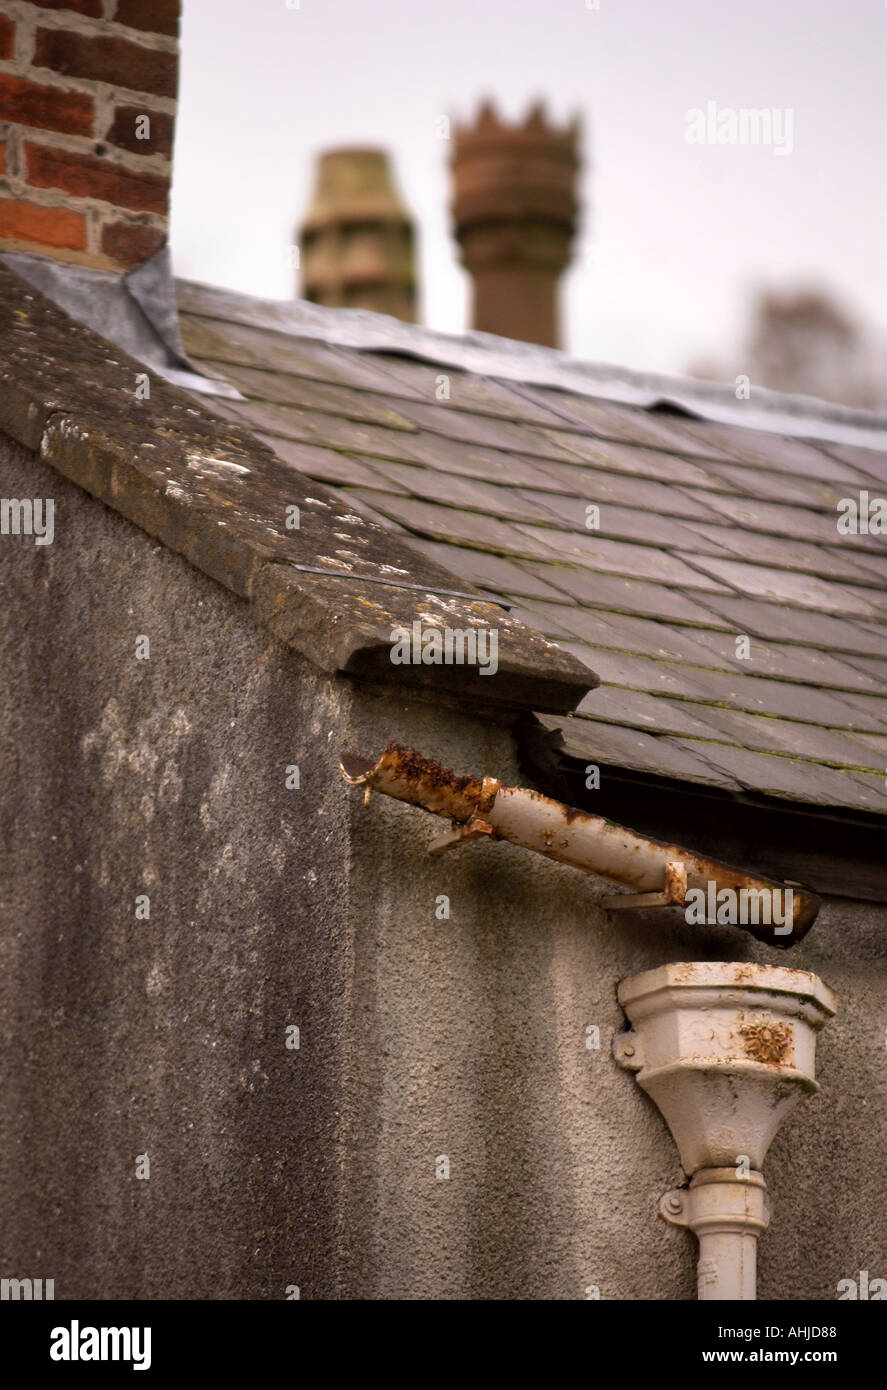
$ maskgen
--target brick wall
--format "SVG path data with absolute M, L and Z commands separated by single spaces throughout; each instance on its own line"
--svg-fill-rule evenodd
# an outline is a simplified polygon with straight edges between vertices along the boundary
M 26 251 L 106 269 L 132 268 L 151 256 L 166 239 L 178 70 L 179 0 L 46 0 L 41 5 L 24 0 L 0 0 L 0 250 Z

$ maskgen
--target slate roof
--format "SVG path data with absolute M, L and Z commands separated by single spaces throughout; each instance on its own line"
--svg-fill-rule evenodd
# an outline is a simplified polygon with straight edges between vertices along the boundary
M 512 613 L 594 670 L 602 683 L 584 697 L 574 716 L 547 717 L 575 758 L 729 791 L 887 815 L 887 538 L 838 534 L 836 506 L 841 497 L 887 493 L 887 449 L 829 439 L 828 412 L 814 422 L 789 399 L 788 434 L 658 410 L 556 385 L 521 381 L 481 344 L 467 359 L 489 371 L 459 371 L 447 340 L 420 330 L 401 328 L 396 353 L 323 342 L 323 318 L 302 333 L 298 319 L 225 290 L 178 284 L 184 345 L 200 371 L 235 385 L 243 400 L 205 399 L 206 407 L 254 430 L 284 464 L 319 482 L 461 580 L 513 605 Z M 586 526 L 589 505 L 600 508 L 598 530 Z M 736 647 L 741 636 L 750 638 L 749 660 Z M 448 380 L 449 399 L 440 399 L 442 376 Z
M 517 708 L 570 711 L 594 681 L 581 663 L 502 610 L 497 603 L 422 554 L 280 458 L 243 423 L 209 414 L 203 402 L 180 390 L 80 323 L 0 262 L 0 438 L 8 436 L 243 599 L 254 617 L 324 671 L 433 687 L 435 692 Z M 498 669 L 494 680 L 485 679 L 478 667 L 391 665 L 391 629 L 429 618 L 455 628 L 498 628 Z M 346 554 L 352 557 L 343 574 L 327 572 Z M 56 544 L 65 529 L 64 508 L 56 514 Z M 292 530 L 287 523 L 291 506 L 297 507 L 301 524 Z M 139 393 L 147 375 L 151 395 Z

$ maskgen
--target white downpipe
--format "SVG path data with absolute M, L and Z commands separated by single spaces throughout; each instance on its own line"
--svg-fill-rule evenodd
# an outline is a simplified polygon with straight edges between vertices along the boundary
M 658 1208 L 665 1221 L 691 1229 L 699 1240 L 698 1297 L 703 1300 L 753 1300 L 756 1296 L 757 1240 L 769 1223 L 769 1204 L 761 1166 L 775 1132 L 804 1095 L 819 1090 L 814 1078 L 815 1036 L 834 1014 L 837 1002 L 829 988 L 809 972 L 745 963 L 696 962 L 667 965 L 622 981 L 617 994 L 633 1028 L 613 1041 L 617 1062 L 636 1073 L 637 1081 L 660 1109 L 678 1146 L 690 1186 L 666 1193 Z
M 667 1193 L 660 1204 L 660 1213 L 671 1223 L 688 1227 L 698 1238 L 697 1292 L 699 1300 L 754 1300 L 756 1296 L 756 1264 L 758 1239 L 769 1223 L 769 1207 L 764 1180 L 760 1172 L 750 1171 L 740 1178 L 736 1169 L 702 1169 L 693 1177 L 689 1189 Z

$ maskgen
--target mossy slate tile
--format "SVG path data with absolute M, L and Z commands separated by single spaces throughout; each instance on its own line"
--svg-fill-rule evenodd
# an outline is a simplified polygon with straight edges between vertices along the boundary
M 619 724 L 660 734 L 697 736 L 703 738 L 718 737 L 718 728 L 707 721 L 707 708 L 683 701 L 602 684 L 581 702 L 576 713 L 584 719 Z
M 883 761 L 873 748 L 865 746 L 861 740 L 869 735 L 851 735 L 814 725 L 709 706 L 687 706 L 689 710 L 710 726 L 713 733 L 722 741 L 757 751 L 787 754 L 806 760 L 880 770 Z
M 678 552 L 679 557 L 739 592 L 764 599 L 832 614 L 872 619 L 877 616 L 876 598 L 856 593 L 851 586 L 836 582 L 822 581 L 812 575 L 748 564 L 732 559 L 724 559 Z
M 595 723 L 585 720 L 571 719 L 568 730 L 563 729 L 567 751 L 591 763 L 610 764 L 656 775 L 738 790 L 739 783 L 722 769 L 711 765 L 687 746 L 673 740 L 654 737 L 647 733 L 611 724 Z
M 681 559 L 653 546 L 612 540 L 591 532 L 581 534 L 520 524 L 520 532 L 532 539 L 549 545 L 563 556 L 573 558 L 585 567 L 595 570 L 658 583 L 682 589 L 697 589 L 710 592 L 729 592 L 719 581 L 704 573 L 700 573 Z
M 832 768 L 806 760 L 761 753 L 722 744 L 706 744 L 697 740 L 677 739 L 677 744 L 687 752 L 717 768 L 750 791 L 780 796 L 801 801 L 881 811 L 887 810 L 887 795 L 882 780 L 860 773 Z
M 855 652 L 875 655 L 884 654 L 887 629 L 882 632 L 867 623 L 837 617 L 807 609 L 798 609 L 768 601 L 722 595 L 704 595 L 704 603 L 712 617 L 720 616 L 724 626 L 741 633 L 839 652 Z

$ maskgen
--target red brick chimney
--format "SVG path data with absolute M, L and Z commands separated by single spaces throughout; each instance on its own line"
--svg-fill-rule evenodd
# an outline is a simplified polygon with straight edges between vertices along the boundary
M 303 297 L 325 306 L 360 308 L 391 315 L 408 322 L 416 321 L 415 235 L 412 221 L 397 188 L 386 151 L 373 148 L 345 148 L 327 151 L 318 158 L 314 194 L 297 233 L 300 249 L 301 271 L 299 291 Z
M 451 164 L 454 191 L 452 213 L 462 261 L 473 281 L 473 328 L 507 337 L 554 347 L 559 346 L 558 281 L 569 260 L 570 245 L 577 224 L 578 121 L 560 131 L 549 126 L 541 102 L 533 107 L 522 125 L 508 126 L 500 121 L 490 102 L 484 102 L 474 127 L 455 128 Z
M 173 132 L 177 93 L 179 0 L 44 0 L 40 5 L 18 0 L 0 13 L 0 250 L 33 253 L 107 270 L 129 269 L 146 261 L 164 242 L 167 236 Z

